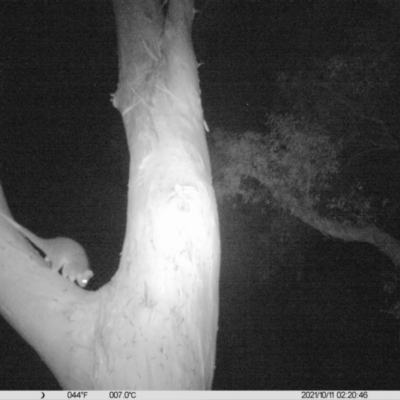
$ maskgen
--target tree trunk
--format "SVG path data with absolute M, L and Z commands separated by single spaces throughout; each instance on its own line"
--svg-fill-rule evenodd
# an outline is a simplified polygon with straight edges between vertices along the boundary
M 165 14 L 156 0 L 114 0 L 114 6 L 118 30 L 120 73 L 118 90 L 113 101 L 123 116 L 131 157 L 128 202 L 128 224 L 119 268 L 111 282 L 94 293 L 86 292 L 46 268 L 39 267 L 40 262 L 28 257 L 30 250 L 17 243 L 10 227 L 0 238 L 0 300 L 0 312 L 41 355 L 65 389 L 120 390 L 210 389 L 214 371 L 218 314 L 218 290 L 220 251 L 218 216 L 211 178 L 210 164 L 205 136 L 196 61 L 189 37 L 194 11 L 192 0 L 169 0 Z

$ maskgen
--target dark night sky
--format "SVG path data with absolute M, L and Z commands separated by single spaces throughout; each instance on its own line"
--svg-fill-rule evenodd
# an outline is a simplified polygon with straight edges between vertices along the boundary
M 111 278 L 113 271 L 102 271 L 100 265 L 117 265 L 124 233 L 128 157 L 120 117 L 109 101 L 118 81 L 117 49 L 112 8 L 108 1 L 49 1 L 0 1 L 1 48 L 0 63 L 1 121 L 0 180 L 16 220 L 43 237 L 62 235 L 74 237 L 87 248 L 96 276 L 89 289 L 95 289 Z M 384 332 L 377 332 L 376 348 L 366 341 L 367 351 L 332 344 L 342 340 L 337 328 L 332 335 L 321 326 L 328 315 L 350 321 L 362 315 L 357 323 L 366 330 L 375 323 L 366 309 L 379 309 L 376 274 L 365 274 L 360 254 L 366 254 L 371 263 L 383 264 L 381 256 L 369 248 L 325 240 L 307 231 L 308 265 L 323 264 L 323 281 L 316 279 L 317 272 L 310 273 L 319 283 L 307 291 L 276 295 L 271 301 L 261 289 L 254 288 L 253 268 L 242 269 L 243 264 L 264 265 L 264 256 L 254 244 L 254 221 L 253 217 L 220 209 L 223 256 L 221 279 L 221 311 L 215 389 L 284 389 L 339 388 L 341 383 L 347 388 L 400 389 L 400 347 L 397 324 L 386 326 Z M 266 111 L 273 105 L 276 91 L 274 80 L 280 70 L 294 68 L 298 60 L 346 50 L 346 25 L 385 26 L 389 13 L 370 2 L 352 1 L 344 2 L 319 2 L 295 1 L 200 1 L 196 7 L 201 11 L 195 19 L 193 37 L 198 61 L 204 63 L 200 68 L 203 108 L 210 128 L 222 127 L 240 132 L 249 129 L 263 129 Z M 34 355 L 4 322 L 0 322 L 0 389 L 57 389 L 58 385 Z M 311 316 L 309 326 L 294 316 L 298 311 L 293 304 L 307 302 L 325 305 L 314 313 L 311 304 L 304 308 Z M 354 302 L 345 297 L 348 282 L 361 280 L 365 281 L 364 287 L 353 290 Z M 354 306 L 362 289 L 366 306 Z M 317 261 L 318 250 L 326 254 L 329 260 Z M 321 292 L 330 293 L 332 297 L 320 299 Z
M 6 138 L 4 151 L 19 164 L 23 164 L 29 146 L 33 164 L 29 167 L 39 169 L 44 164 L 46 170 L 48 162 L 56 164 L 56 169 L 80 160 L 98 144 L 100 135 L 99 127 L 108 122 L 100 119 L 106 111 L 110 115 L 113 111 L 109 104 L 110 94 L 116 89 L 117 79 L 117 54 L 112 9 L 108 2 L 29 2 L 21 7 L 15 2 L 2 2 L 2 16 L 5 21 L 5 36 L 3 40 L 3 57 L 4 87 L 3 114 L 5 127 L 2 131 Z M 14 169 L 10 165 L 4 167 Z

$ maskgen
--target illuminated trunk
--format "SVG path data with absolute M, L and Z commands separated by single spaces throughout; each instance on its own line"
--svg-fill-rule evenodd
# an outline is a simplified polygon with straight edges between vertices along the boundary
M 212 184 L 209 158 L 205 135 L 196 62 L 190 38 L 191 25 L 194 13 L 192 1 L 170 0 L 165 18 L 156 0 L 146 1 L 114 1 L 118 32 L 120 70 L 118 90 L 114 98 L 114 104 L 122 114 L 127 135 L 131 157 L 129 187 L 127 232 L 119 269 L 112 284 L 116 287 L 104 301 L 104 313 L 112 332 L 100 331 L 108 345 L 98 349 L 98 372 L 105 388 L 126 386 L 127 373 L 134 387 L 142 389 L 210 389 L 214 371 L 218 310 L 218 289 L 220 250 L 218 216 Z

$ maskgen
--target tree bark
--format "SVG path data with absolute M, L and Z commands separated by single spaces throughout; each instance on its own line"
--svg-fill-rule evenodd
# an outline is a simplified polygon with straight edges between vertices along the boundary
M 120 71 L 118 90 L 112 101 L 123 116 L 131 158 L 128 199 L 128 217 L 126 235 L 119 267 L 111 282 L 94 293 L 85 292 L 51 271 L 30 255 L 29 246 L 21 251 L 16 238 L 5 236 L 14 233 L 8 225 L 4 235 L 0 234 L 0 297 L 0 311 L 22 335 L 41 355 L 65 389 L 120 390 L 210 389 L 214 371 L 218 314 L 218 290 L 220 255 L 219 225 L 204 127 L 196 62 L 190 38 L 194 9 L 192 0 L 170 0 L 164 11 L 157 0 L 114 0 L 118 34 Z M 12 283 L 12 291 L 6 289 Z
M 400 272 L 400 242 L 396 239 L 378 228 L 372 224 L 364 223 L 356 225 L 349 222 L 348 223 L 331 220 L 320 215 L 310 207 L 301 205 L 303 204 L 292 196 L 284 194 L 284 192 L 280 193 L 276 189 L 273 193 L 276 200 L 286 209 L 305 223 L 313 227 L 325 235 L 350 242 L 363 242 L 368 243 L 376 247 L 384 254 L 391 259 L 398 273 Z

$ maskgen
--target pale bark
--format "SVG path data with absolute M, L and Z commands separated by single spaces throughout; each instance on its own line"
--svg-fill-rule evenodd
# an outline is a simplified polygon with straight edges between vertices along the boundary
M 22 249 L 9 225 L 0 236 L 0 311 L 44 359 L 64 389 L 125 389 L 136 390 L 153 389 L 210 389 L 214 371 L 218 314 L 218 290 L 220 251 L 218 216 L 212 184 L 209 158 L 205 137 L 196 62 L 190 39 L 191 25 L 194 13 L 193 2 L 189 0 L 170 0 L 165 18 L 157 0 L 115 0 L 120 60 L 120 80 L 114 103 L 123 116 L 131 156 L 129 185 L 127 230 L 119 268 L 111 282 L 94 293 L 85 292 L 45 267 L 26 244 Z

